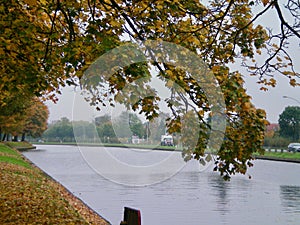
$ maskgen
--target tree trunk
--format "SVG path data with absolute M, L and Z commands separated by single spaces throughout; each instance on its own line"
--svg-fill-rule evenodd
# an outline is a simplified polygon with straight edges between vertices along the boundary
M 25 141 L 25 133 L 23 133 L 22 136 L 21 141 Z
M 14 142 L 18 142 L 18 135 L 14 136 L 12 141 Z
M 6 141 L 10 141 L 10 134 L 6 134 Z
M 2 139 L 2 141 L 5 141 L 6 137 L 7 134 L 5 132 Z

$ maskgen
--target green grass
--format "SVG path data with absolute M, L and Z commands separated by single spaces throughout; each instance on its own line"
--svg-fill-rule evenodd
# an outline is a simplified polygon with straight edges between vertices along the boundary
M 27 142 L 4 142 L 6 145 L 12 148 L 25 148 L 32 147 L 32 144 Z
M 30 164 L 22 159 L 20 158 L 16 158 L 9 156 L 0 156 L 0 162 L 5 162 L 21 166 L 28 168 L 30 168 Z
M 265 156 L 275 157 L 279 158 L 290 159 L 300 159 L 300 153 L 282 152 L 284 153 L 278 152 L 270 152 L 266 151 L 264 155 Z
M 1 143 L 0 144 L 0 162 L 5 162 L 10 163 L 16 165 L 22 166 L 28 168 L 30 168 L 30 164 L 24 160 L 21 156 L 16 150 L 12 149 L 5 145 Z
M 15 156 L 19 155 L 16 151 L 12 149 L 1 143 L 0 144 L 0 152 L 3 153 L 11 155 L 15 155 Z

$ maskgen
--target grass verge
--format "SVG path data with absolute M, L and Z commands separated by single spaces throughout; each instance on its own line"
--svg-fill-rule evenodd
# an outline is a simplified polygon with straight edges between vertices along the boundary
M 25 141 L 23 142 L 5 142 L 6 145 L 12 148 L 14 148 L 21 151 L 24 150 L 29 150 L 37 148 L 30 143 Z
M 300 163 L 300 153 L 284 152 L 273 152 L 265 151 L 264 155 L 254 154 L 254 157 L 257 159 L 269 160 L 280 161 L 296 163 Z
M 0 224 L 96 224 L 105 225 L 109 223 L 103 219 L 97 214 L 91 210 L 82 202 L 69 193 L 65 188 L 53 180 L 44 173 L 29 162 L 17 151 L 1 143 L 0 144 Z
M 289 159 L 299 159 L 300 161 L 300 153 L 284 152 L 271 152 L 265 151 L 264 156 L 276 157 L 280 158 Z

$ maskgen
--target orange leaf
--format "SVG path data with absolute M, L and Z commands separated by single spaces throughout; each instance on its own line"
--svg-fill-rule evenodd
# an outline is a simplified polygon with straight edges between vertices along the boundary
M 262 0 L 263 5 L 266 6 L 269 2 L 269 0 Z

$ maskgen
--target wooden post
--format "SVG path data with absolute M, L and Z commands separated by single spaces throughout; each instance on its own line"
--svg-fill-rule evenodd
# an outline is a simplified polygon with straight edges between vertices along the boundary
M 133 209 L 128 207 L 124 207 L 124 216 L 123 221 L 121 221 L 120 225 L 141 225 L 141 215 L 140 210 Z

